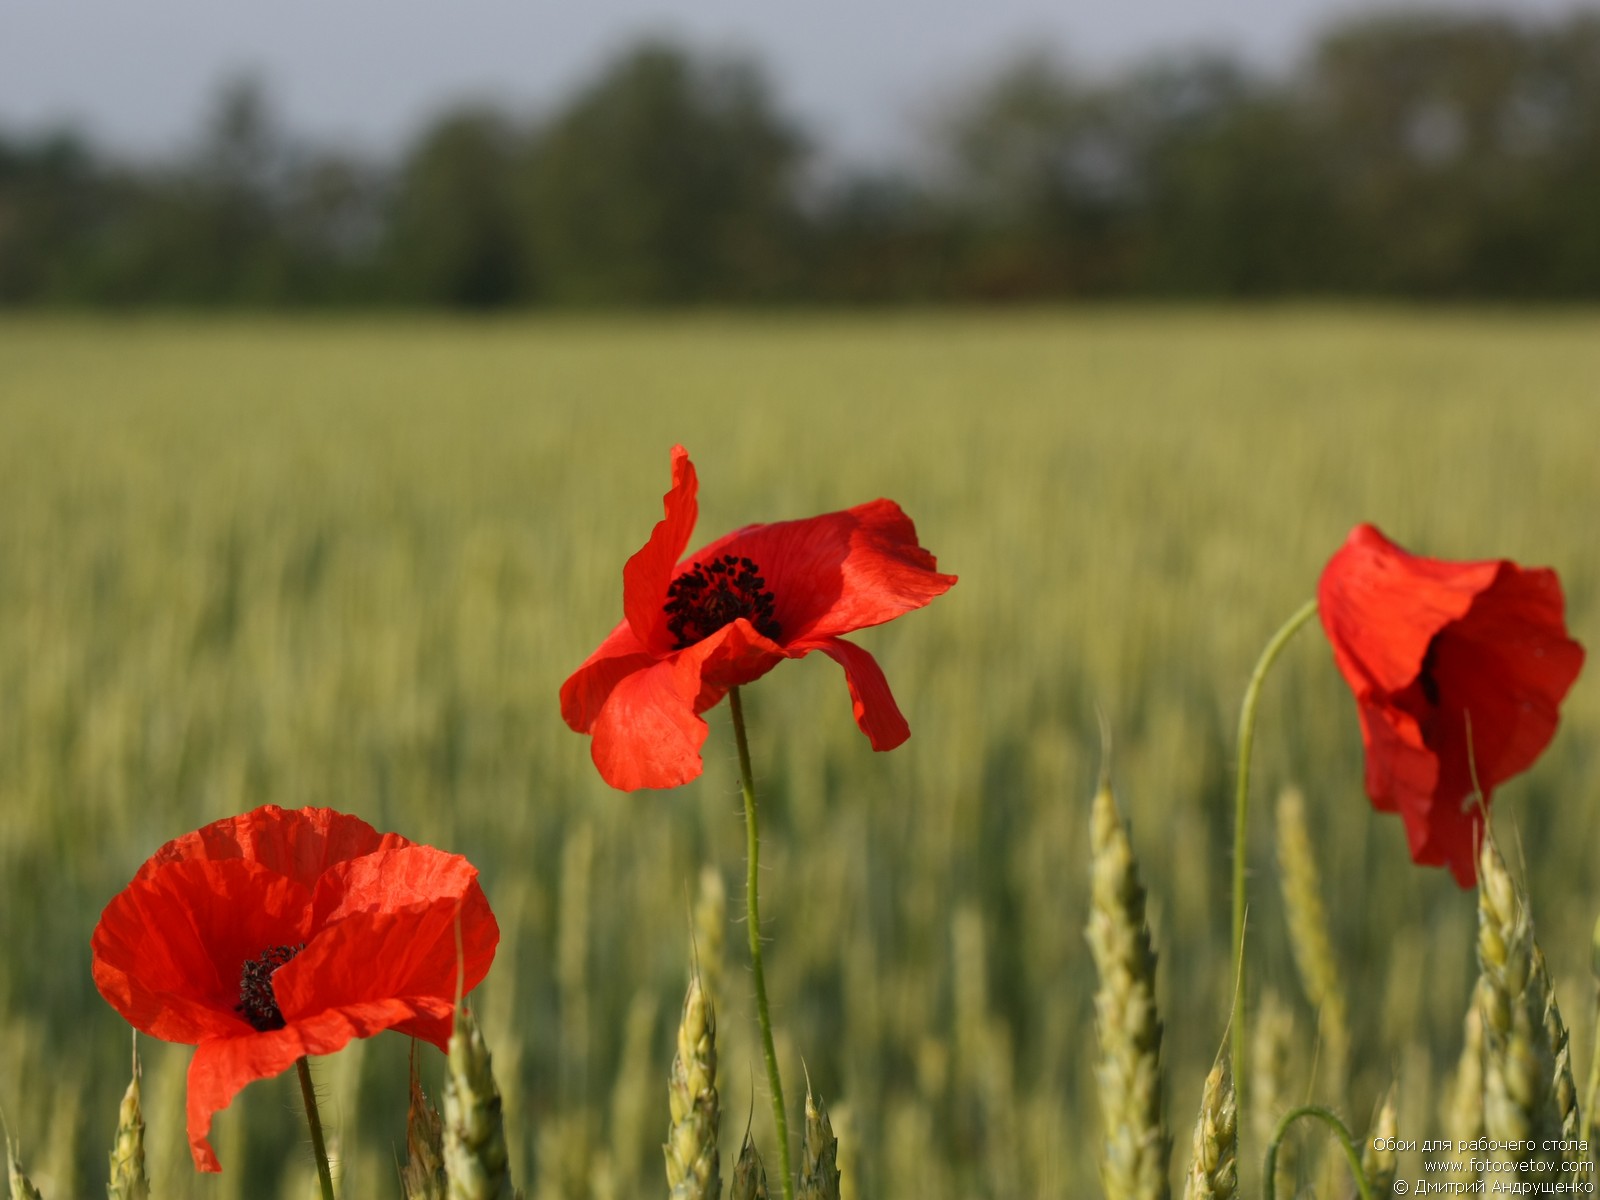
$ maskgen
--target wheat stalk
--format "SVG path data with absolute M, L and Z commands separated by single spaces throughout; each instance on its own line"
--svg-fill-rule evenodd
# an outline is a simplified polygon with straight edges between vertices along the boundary
M 716 1081 L 715 1014 L 697 973 L 691 976 L 685 999 L 669 1081 L 671 1122 L 663 1148 L 671 1200 L 720 1200 L 721 1185 L 718 1134 L 720 1112 Z
M 1222 1057 L 1212 1068 L 1204 1082 L 1200 1112 L 1193 1135 L 1191 1161 L 1184 1192 L 1185 1200 L 1233 1200 L 1238 1191 L 1237 1158 L 1237 1103 L 1227 1059 Z
M 1298 789 L 1288 788 L 1279 795 L 1276 824 L 1278 864 L 1293 957 L 1308 999 L 1317 1013 L 1320 1044 L 1319 1058 L 1328 1095 L 1341 1098 L 1347 1078 L 1349 1048 L 1348 1007 L 1329 933 L 1318 868 L 1305 821 L 1304 800 Z
M 1171 1142 L 1164 1124 L 1160 1056 L 1162 1029 L 1154 998 L 1155 957 L 1145 916 L 1145 896 L 1128 836 L 1108 783 L 1103 780 L 1093 802 L 1091 818 L 1091 908 L 1086 932 L 1100 981 L 1095 999 L 1100 1057 L 1096 1071 L 1104 1129 L 1101 1175 L 1106 1200 L 1169 1200 L 1167 1165 Z
M 1387 1195 L 1393 1191 L 1398 1163 L 1394 1145 L 1399 1132 L 1396 1102 L 1396 1087 L 1391 1085 L 1381 1102 L 1362 1152 L 1361 1165 L 1373 1196 Z
M 1272 1142 L 1278 1120 L 1289 1107 L 1289 1059 L 1295 1033 L 1293 1012 L 1275 989 L 1269 987 L 1264 990 L 1253 1022 L 1249 1055 L 1250 1085 L 1247 1096 L 1250 1135 L 1255 1145 L 1263 1147 Z M 1298 1144 L 1294 1139 L 1285 1139 L 1281 1144 L 1277 1162 L 1276 1187 L 1295 1175 Z

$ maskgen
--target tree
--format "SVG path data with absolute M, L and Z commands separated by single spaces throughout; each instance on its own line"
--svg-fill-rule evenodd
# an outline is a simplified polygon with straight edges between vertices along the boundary
M 791 293 L 800 274 L 800 226 L 792 195 L 802 156 L 801 138 L 773 109 L 765 83 L 753 66 L 739 62 L 697 62 L 672 45 L 649 42 L 622 57 L 546 125 L 535 147 L 524 186 L 527 230 L 546 296 L 557 302 L 643 304 L 754 300 Z
M 400 170 L 386 247 L 387 273 L 397 298 L 414 302 L 480 308 L 507 304 L 530 296 L 534 283 L 514 197 L 515 166 L 524 152 L 524 141 L 503 116 L 483 108 L 465 108 L 443 116 L 423 134 Z

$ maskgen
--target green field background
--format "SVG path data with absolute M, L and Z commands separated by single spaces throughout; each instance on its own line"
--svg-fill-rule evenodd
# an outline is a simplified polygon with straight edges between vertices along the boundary
M 687 446 L 702 478 L 698 545 L 736 526 L 895 498 L 958 586 L 928 608 L 856 638 L 878 656 L 914 733 L 899 751 L 875 755 L 853 724 L 841 671 L 821 656 L 782 666 L 747 691 L 763 826 L 768 975 L 793 1113 L 809 1079 L 836 1114 L 847 1195 L 866 1200 L 1096 1195 L 1092 968 L 1085 942 L 1088 803 L 1100 761 L 1097 709 L 1114 732 L 1112 774 L 1151 895 L 1177 1173 L 1226 1016 L 1232 753 L 1238 702 L 1257 654 L 1355 522 L 1370 519 L 1411 549 L 1446 557 L 1508 557 L 1560 571 L 1575 637 L 1600 645 L 1600 317 L 1374 309 L 419 321 L 0 320 L 0 1110 L 46 1200 L 98 1195 L 128 1065 L 128 1030 L 89 979 L 89 937 L 101 908 L 162 841 L 262 802 L 331 806 L 472 858 L 503 926 L 499 959 L 477 998 L 504 1093 L 516 1179 L 532 1199 L 661 1196 L 666 1080 L 702 866 L 721 872 L 732 910 L 742 902 L 743 832 L 726 706 L 711 712 L 704 777 L 671 793 L 613 793 L 559 715 L 557 688 L 621 616 L 621 566 L 659 519 L 671 445 Z M 1291 1094 L 1314 1097 L 1315 1021 L 1294 976 L 1272 862 L 1271 797 L 1291 781 L 1303 787 L 1353 1016 L 1354 1081 L 1338 1105 L 1363 1129 L 1380 1090 L 1399 1078 L 1401 1136 L 1434 1137 L 1473 976 L 1474 900 L 1441 871 L 1410 865 L 1400 822 L 1366 803 L 1355 709 L 1315 625 L 1292 642 L 1264 693 L 1252 827 L 1252 1005 L 1272 988 L 1294 1012 Z M 1588 937 L 1600 903 L 1600 694 L 1592 662 L 1545 757 L 1496 796 L 1497 825 L 1526 881 L 1582 1071 L 1593 1040 Z M 294 1082 L 253 1083 L 217 1122 L 221 1177 L 191 1170 L 180 1116 L 188 1049 L 141 1040 L 152 1181 L 159 1197 L 303 1197 L 313 1184 Z M 389 1034 L 314 1064 L 351 1200 L 399 1195 L 407 1041 Z M 774 1165 L 740 923 L 730 925 L 719 995 L 724 1161 L 730 1164 L 752 1104 L 757 1139 Z

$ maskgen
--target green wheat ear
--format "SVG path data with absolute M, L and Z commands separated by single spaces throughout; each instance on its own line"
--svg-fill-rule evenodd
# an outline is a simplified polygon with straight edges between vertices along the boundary
M 825 1107 L 814 1098 L 808 1083 L 798 1196 L 800 1200 L 840 1200 L 840 1174 L 837 1164 L 837 1142 Z
M 767 1180 L 761 1159 L 750 1134 L 747 1130 L 735 1169 L 728 1200 L 768 1200 Z
M 22 1170 L 15 1143 L 7 1134 L 6 1138 L 10 1195 L 10 1200 L 42 1200 L 42 1196 Z
M 145 1125 L 142 1114 L 140 1081 L 141 1069 L 135 1033 L 132 1054 L 132 1078 L 119 1107 L 119 1118 L 114 1145 L 111 1153 L 107 1190 L 108 1200 L 149 1200 L 149 1185 L 145 1169 L 144 1138 Z
M 1237 1163 L 1237 1102 L 1227 1058 L 1223 1057 L 1213 1066 L 1204 1083 L 1200 1113 L 1193 1133 L 1191 1161 L 1184 1192 L 1184 1200 L 1233 1200 L 1238 1192 Z
M 1154 995 L 1156 958 L 1145 918 L 1145 897 L 1130 842 L 1108 782 L 1103 781 L 1093 801 L 1091 820 L 1092 876 L 1090 914 L 1086 932 L 1100 981 L 1095 1000 L 1100 1057 L 1096 1070 L 1104 1130 L 1101 1170 L 1104 1191 L 1109 1200 L 1169 1200 L 1167 1166 L 1171 1144 L 1164 1122 L 1160 1055 L 1162 1030 Z
M 1456 1069 L 1441 1107 L 1443 1127 L 1451 1140 L 1459 1143 L 1475 1141 L 1484 1135 L 1484 1036 L 1483 1009 L 1478 990 L 1486 985 L 1480 980 L 1476 985 L 1463 1022 L 1463 1045 Z M 1449 1175 L 1454 1182 L 1469 1182 L 1476 1179 L 1476 1174 L 1463 1167 Z
M 1478 858 L 1479 960 L 1481 973 L 1477 995 L 1483 1018 L 1484 1043 L 1484 1126 L 1487 1137 L 1503 1143 L 1562 1138 L 1563 1117 L 1558 1108 L 1557 1085 L 1558 1063 L 1546 1021 L 1548 998 L 1541 984 L 1533 928 L 1525 899 L 1513 881 L 1491 837 L 1485 835 Z M 1536 1182 L 1552 1173 L 1561 1156 L 1540 1152 L 1533 1155 L 1497 1152 L 1493 1156 L 1516 1181 Z M 1537 1158 L 1543 1168 L 1512 1166 Z
M 444 1123 L 443 1154 L 447 1175 L 449 1200 L 516 1200 L 518 1194 L 511 1183 L 503 1124 L 501 1096 L 493 1076 L 491 1059 L 475 1017 L 463 1004 L 458 1004 L 447 1056 L 448 1066 L 443 1094 Z
M 716 1082 L 715 1014 L 697 973 L 691 976 L 685 999 L 669 1081 L 670 1124 L 663 1150 L 671 1200 L 720 1200 L 721 1185 L 718 1134 L 720 1111 Z
M 422 1090 L 417 1059 L 417 1047 L 414 1041 L 411 1048 L 409 1095 L 407 1118 L 407 1159 L 401 1171 L 401 1181 L 405 1200 L 446 1200 L 448 1184 L 444 1158 L 443 1127 L 439 1114 Z

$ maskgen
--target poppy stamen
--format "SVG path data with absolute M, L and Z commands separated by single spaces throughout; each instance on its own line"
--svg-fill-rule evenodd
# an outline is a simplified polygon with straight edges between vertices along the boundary
M 240 1002 L 234 1008 L 256 1030 L 264 1032 L 284 1028 L 286 1022 L 277 1004 L 271 981 L 272 975 L 305 948 L 303 944 L 270 947 L 255 958 L 243 962 L 240 971 Z
M 765 581 L 753 559 L 729 554 L 707 563 L 695 562 L 692 568 L 671 581 L 664 610 L 668 617 L 667 628 L 674 638 L 674 649 L 682 649 L 701 641 L 742 616 L 763 636 L 775 641 L 780 637 L 780 628 L 774 617 L 774 594 L 765 590 Z

